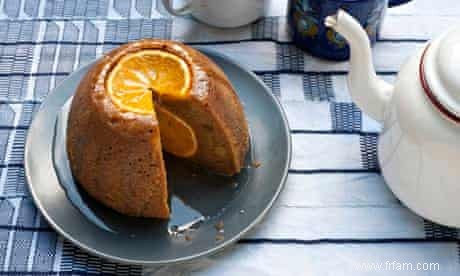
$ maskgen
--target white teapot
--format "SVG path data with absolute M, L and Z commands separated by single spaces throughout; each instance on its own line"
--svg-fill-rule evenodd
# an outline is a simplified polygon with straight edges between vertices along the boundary
M 326 18 L 325 24 L 344 36 L 350 46 L 350 72 L 348 76 L 348 85 L 352 98 L 361 109 L 372 118 L 383 123 L 383 131 L 379 138 L 378 156 L 383 175 L 392 192 L 406 205 L 416 213 L 432 221 L 449 226 L 460 227 L 460 27 L 454 27 L 430 42 L 407 61 L 399 73 L 394 87 L 376 76 L 371 58 L 371 50 L 368 37 L 358 22 L 343 10 L 339 10 L 336 14 Z

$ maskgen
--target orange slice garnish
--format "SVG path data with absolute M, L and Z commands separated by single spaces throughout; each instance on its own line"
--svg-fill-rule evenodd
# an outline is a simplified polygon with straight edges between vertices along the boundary
M 140 114 L 151 114 L 155 113 L 159 122 L 161 140 L 164 150 L 172 154 L 182 157 L 188 157 L 192 155 L 196 152 L 198 144 L 193 129 L 185 122 L 174 114 L 159 106 L 154 106 L 153 97 L 160 97 L 164 95 L 172 96 L 177 98 L 186 97 L 190 89 L 191 83 L 191 74 L 187 63 L 181 58 L 171 53 L 160 50 L 144 50 L 123 56 L 109 74 L 106 83 L 107 91 L 115 105 L 121 109 Z
M 193 130 L 190 126 L 177 116 L 172 113 L 166 109 L 156 105 L 155 109 L 159 123 L 161 140 L 163 149 L 168 152 L 174 155 L 181 157 L 189 157 L 196 153 L 198 147 L 198 143 Z
M 162 50 L 143 50 L 135 53 L 128 54 L 121 59 L 109 74 L 106 85 L 107 90 L 113 101 L 118 107 L 128 111 L 143 114 L 149 114 L 153 112 L 152 91 L 158 94 L 158 96 L 165 95 L 177 97 L 185 97 L 190 89 L 191 80 L 189 67 L 185 61 L 178 56 Z

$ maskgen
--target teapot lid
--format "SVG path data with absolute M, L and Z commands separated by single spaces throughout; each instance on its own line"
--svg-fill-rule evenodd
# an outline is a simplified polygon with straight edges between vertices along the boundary
M 460 123 L 460 33 L 460 28 L 455 28 L 448 31 L 432 42 L 425 48 L 420 64 L 420 77 L 422 85 L 427 95 L 435 106 L 445 115 L 456 122 Z

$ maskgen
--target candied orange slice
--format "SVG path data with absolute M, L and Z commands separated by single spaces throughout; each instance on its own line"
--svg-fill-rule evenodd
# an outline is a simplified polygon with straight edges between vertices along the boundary
M 186 123 L 181 119 L 166 109 L 156 105 L 155 111 L 159 122 L 160 134 L 162 143 L 162 147 L 168 152 L 172 154 L 177 156 L 186 158 L 192 156 L 197 151 L 198 145 L 193 129 Z
M 190 89 L 191 83 L 190 71 L 186 62 L 181 58 L 168 52 L 157 50 L 143 50 L 122 57 L 109 74 L 106 83 L 107 91 L 115 105 L 124 110 L 140 114 L 151 114 L 155 113 L 159 123 L 162 145 L 164 150 L 180 157 L 190 157 L 196 152 L 198 144 L 193 129 L 185 122 L 174 114 L 159 106 L 154 106 L 153 97 L 160 97 L 164 95 L 176 97 L 185 97 Z
M 123 56 L 110 73 L 105 86 L 113 101 L 118 107 L 128 111 L 143 114 L 153 113 L 152 90 L 159 95 L 157 96 L 165 95 L 177 97 L 185 97 L 190 89 L 191 82 L 190 71 L 186 62 L 178 56 L 162 50 L 143 50 Z

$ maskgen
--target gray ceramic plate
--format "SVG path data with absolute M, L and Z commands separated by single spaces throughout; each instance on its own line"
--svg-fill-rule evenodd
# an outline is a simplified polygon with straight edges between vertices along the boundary
M 251 132 L 251 149 L 247 159 L 247 167 L 238 175 L 232 178 L 216 176 L 199 170 L 171 157 L 166 158 L 172 215 L 170 221 L 126 217 L 104 207 L 87 196 L 72 179 L 65 150 L 65 138 L 66 118 L 69 104 L 79 82 L 90 66 L 85 66 L 75 72 L 59 85 L 43 103 L 29 130 L 25 150 L 25 171 L 30 191 L 36 204 L 51 226 L 66 238 L 82 248 L 94 254 L 120 262 L 143 264 L 164 264 L 186 261 L 213 253 L 236 241 L 262 219 L 274 202 L 281 191 L 287 176 L 291 153 L 291 144 L 289 130 L 286 118 L 279 104 L 266 86 L 253 74 L 227 58 L 209 50 L 200 49 L 223 68 L 237 91 L 245 109 Z M 257 168 L 250 165 L 254 162 L 260 162 L 261 166 Z

